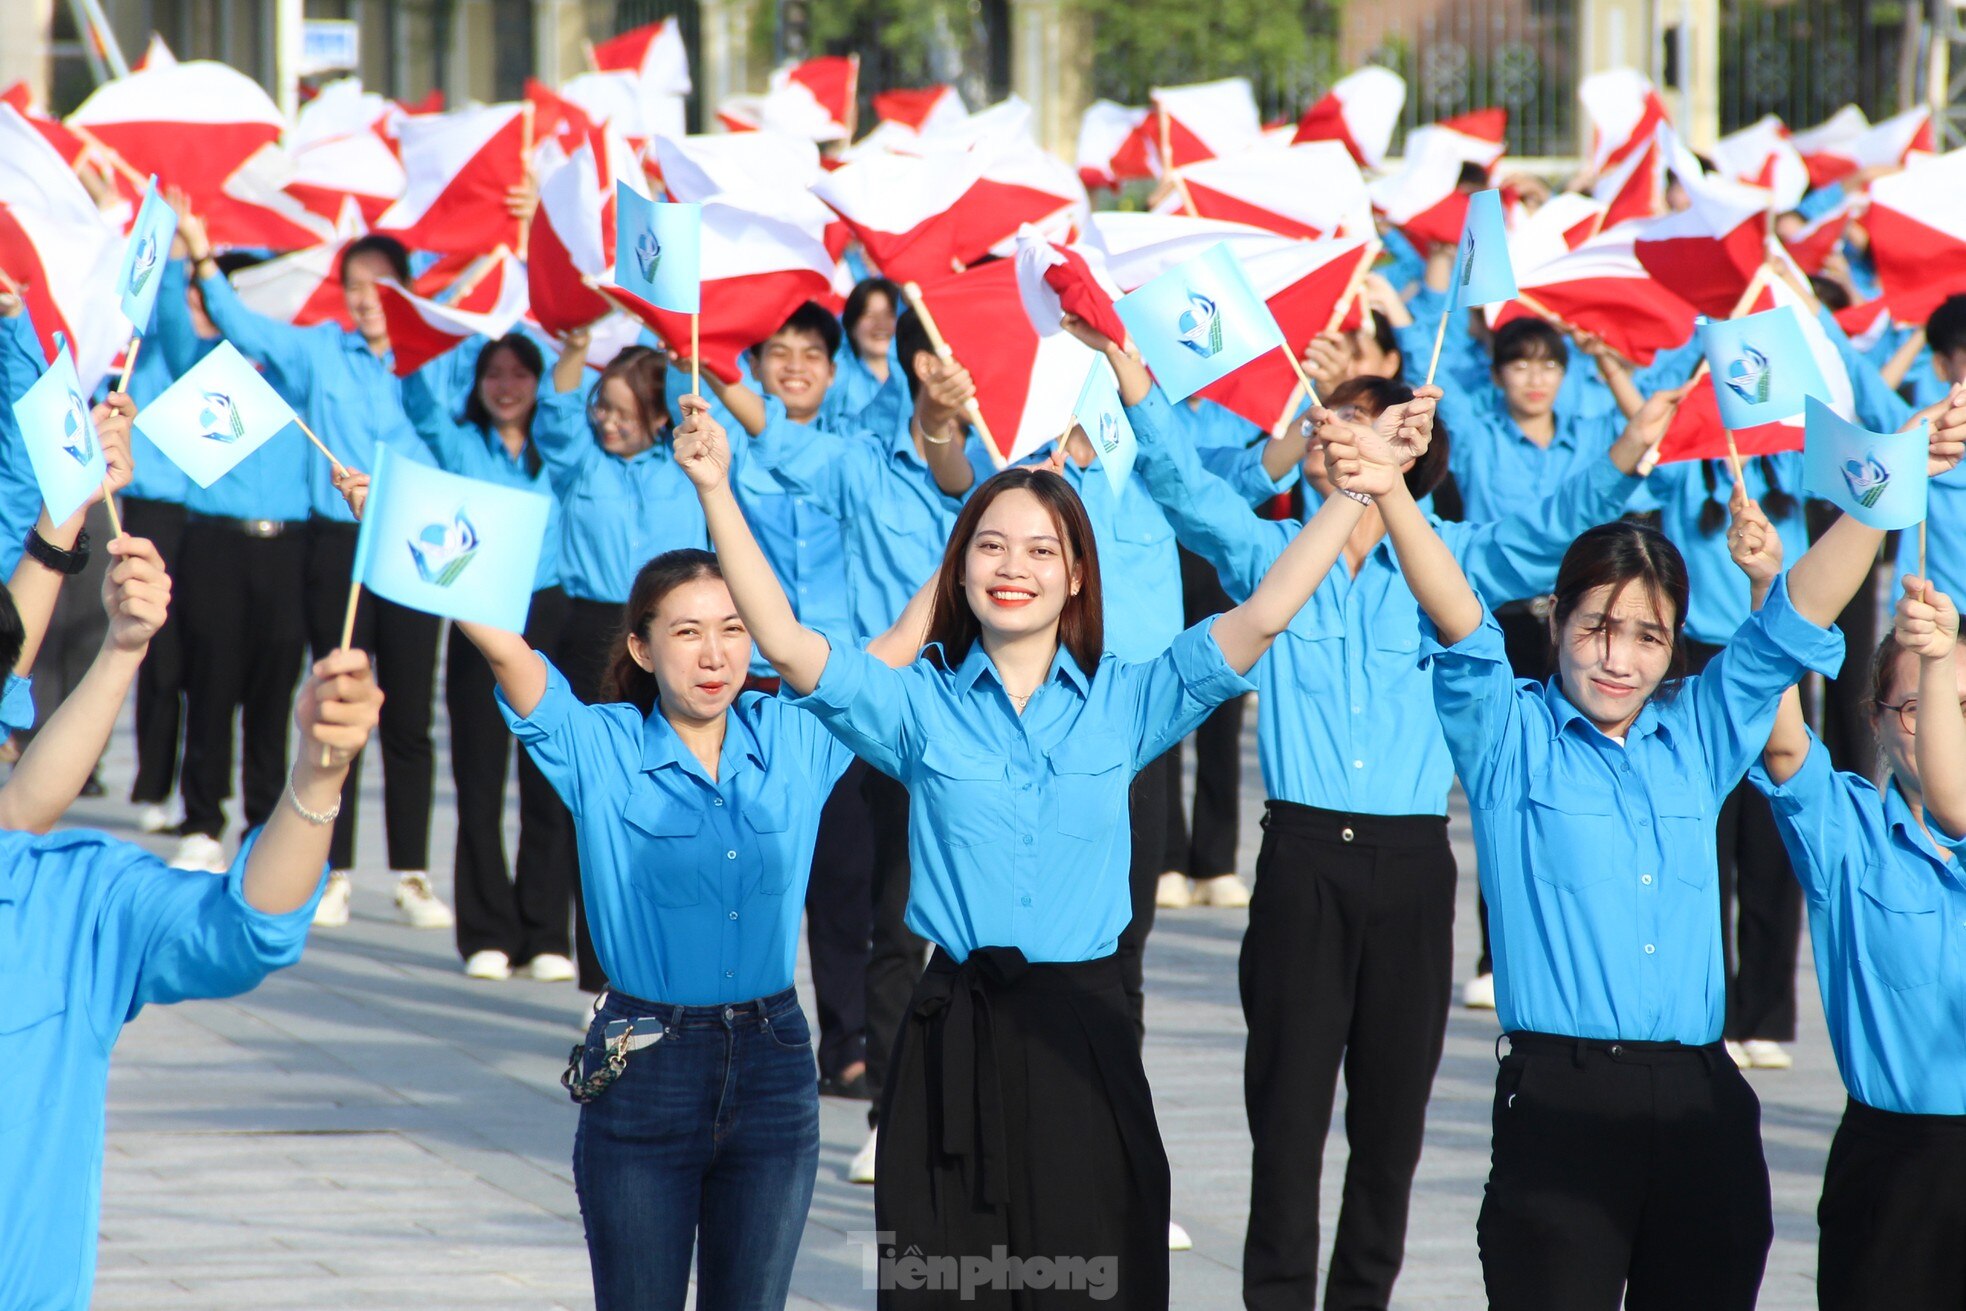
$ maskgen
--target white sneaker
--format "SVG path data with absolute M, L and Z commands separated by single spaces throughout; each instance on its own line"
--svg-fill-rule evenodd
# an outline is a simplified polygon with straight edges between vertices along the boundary
M 1229 874 L 1194 880 L 1193 904 L 1221 908 L 1246 908 L 1250 903 L 1250 890 L 1237 874 Z
M 1752 1067 L 1752 1060 L 1742 1043 L 1734 1040 L 1727 1040 L 1724 1045 L 1727 1052 L 1738 1068 L 1745 1070 Z
M 1157 887 L 1156 906 L 1161 909 L 1183 909 L 1195 904 L 1187 878 L 1181 873 L 1171 871 L 1161 874 Z
M 1794 1063 L 1792 1055 L 1784 1044 L 1773 1040 L 1751 1039 L 1740 1045 L 1749 1065 L 1757 1069 L 1784 1070 L 1791 1069 Z
M 1190 1251 L 1193 1247 L 1192 1239 L 1186 1230 L 1179 1224 L 1170 1220 L 1168 1231 L 1168 1250 L 1172 1252 L 1181 1251 Z
M 168 865 L 173 869 L 221 874 L 229 871 L 230 865 L 221 842 L 207 835 L 194 833 L 182 837 Z
M 451 909 L 437 897 L 426 874 L 420 871 L 398 872 L 394 901 L 401 918 L 412 927 L 423 929 L 442 929 L 454 927 L 455 919 Z
M 1495 1009 L 1495 996 L 1494 983 L 1492 974 L 1479 974 L 1468 981 L 1463 987 L 1462 1004 L 1467 1009 L 1491 1011 Z
M 577 972 L 574 963 L 564 955 L 553 953 L 542 953 L 533 957 L 527 967 L 527 972 L 533 980 L 545 982 L 564 982 L 576 980 Z
M 491 981 L 504 981 L 511 977 L 512 971 L 508 954 L 497 950 L 481 950 L 470 955 L 464 964 L 463 971 L 469 978 Z
M 329 876 L 322 898 L 317 904 L 313 922 L 316 927 L 338 928 L 346 926 L 349 922 L 352 885 L 347 871 L 332 871 Z
M 182 821 L 181 809 L 175 805 L 167 803 L 151 803 L 143 806 L 138 812 L 137 827 L 141 832 L 152 835 L 167 833 L 175 829 Z
M 847 1178 L 848 1183 L 870 1185 L 876 1182 L 876 1158 L 878 1130 L 871 1131 L 865 1143 L 848 1167 Z

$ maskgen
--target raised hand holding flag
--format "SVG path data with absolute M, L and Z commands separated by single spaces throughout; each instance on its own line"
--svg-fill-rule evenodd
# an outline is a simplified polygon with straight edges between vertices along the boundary
M 90 501 L 97 488 L 105 486 L 109 466 L 67 344 L 63 344 L 48 370 L 13 403 L 14 414 L 51 522 L 62 523 Z
M 655 202 L 622 182 L 616 182 L 616 245 L 615 286 L 624 293 L 657 308 L 691 315 L 690 357 L 693 394 L 700 394 L 699 341 L 702 207 L 699 203 Z
M 1095 358 L 1074 408 L 1073 425 L 1083 428 L 1095 452 L 1116 499 L 1122 496 L 1135 464 L 1138 450 L 1137 439 L 1127 418 L 1112 367 L 1105 358 Z
M 1226 241 L 1166 271 L 1121 298 L 1114 308 L 1169 400 L 1181 400 L 1271 350 L 1284 347 L 1283 336 L 1270 309 L 1256 292 Z

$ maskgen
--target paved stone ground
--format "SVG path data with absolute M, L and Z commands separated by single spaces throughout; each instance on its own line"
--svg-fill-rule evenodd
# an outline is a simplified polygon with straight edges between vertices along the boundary
M 568 1158 L 576 1113 L 556 1081 L 576 1032 L 577 995 L 569 985 L 474 983 L 460 975 L 449 934 L 415 932 L 394 921 L 382 851 L 379 769 L 370 764 L 353 924 L 314 936 L 301 963 L 241 1000 L 152 1008 L 124 1033 L 112 1075 L 97 1306 L 104 1308 L 584 1308 L 593 1306 Z M 1234 970 L 1245 914 L 1213 909 L 1163 913 L 1148 949 L 1148 1067 L 1173 1168 L 1175 1215 L 1193 1234 L 1196 1250 L 1171 1258 L 1175 1306 L 1236 1307 L 1249 1147 L 1241 1104 L 1242 1027 Z M 1473 1226 L 1487 1164 L 1494 1017 L 1457 1009 L 1452 1017 L 1416 1191 L 1408 1258 L 1394 1306 L 1416 1311 L 1481 1305 Z M 1797 1071 L 1755 1076 L 1774 1181 L 1777 1235 L 1760 1304 L 1767 1309 L 1814 1307 L 1814 1211 L 1824 1157 L 1842 1102 L 1804 949 Z M 871 1191 L 842 1181 L 865 1128 L 862 1104 L 827 1101 L 817 1189 L 795 1280 L 794 1307 L 871 1308 L 853 1235 L 872 1228 Z M 1456 945 L 1464 978 L 1476 952 L 1471 849 L 1464 817 L 1453 826 L 1464 874 Z M 446 888 L 453 840 L 447 767 L 441 749 L 433 873 Z M 1247 748 L 1242 871 L 1253 869 L 1261 795 L 1252 741 Z M 1326 1240 L 1335 1215 L 1346 1147 L 1336 1128 L 1325 1156 Z M 133 812 L 114 800 L 81 804 L 76 820 L 128 833 Z M 107 772 L 113 795 L 128 783 L 128 732 L 113 749 Z

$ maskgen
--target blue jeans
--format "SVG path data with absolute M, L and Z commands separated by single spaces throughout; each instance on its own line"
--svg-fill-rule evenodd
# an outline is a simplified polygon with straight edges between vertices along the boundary
M 598 1311 L 679 1311 L 685 1304 L 693 1252 L 697 1262 L 698 1311 L 782 1311 L 814 1186 L 818 1153 L 818 1098 L 811 1032 L 793 989 L 731 1006 L 685 1007 L 647 1003 L 610 990 L 588 1034 L 584 1067 L 589 1076 L 601 1067 L 604 1029 L 610 1021 L 634 1020 L 638 1035 L 662 1028 L 660 1041 L 630 1054 L 619 1078 L 581 1111 L 573 1155 L 574 1176 L 586 1231 Z

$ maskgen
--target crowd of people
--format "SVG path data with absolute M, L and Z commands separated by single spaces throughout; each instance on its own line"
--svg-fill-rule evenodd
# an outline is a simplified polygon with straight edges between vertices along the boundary
M 1966 688 L 1956 658 L 1966 411 L 1966 296 L 1858 347 L 1827 310 L 1856 298 L 1869 252 L 1856 228 L 1826 275 L 1802 284 L 1870 429 L 1929 431 L 1930 558 L 1802 495 L 1801 452 L 1651 466 L 1700 363 L 1694 340 L 1639 367 L 1596 336 L 1532 316 L 1499 326 L 1447 312 L 1452 247 L 1417 249 L 1388 227 L 1360 326 L 1320 334 L 1302 354 L 1319 399 L 1275 437 L 1209 400 L 1169 401 L 1130 344 L 1069 313 L 1058 324 L 1111 366 L 1139 451 L 1129 479 L 1110 482 L 1080 427 L 1000 471 L 973 429 L 977 384 L 895 285 L 866 269 L 839 312 L 809 301 L 749 347 L 735 382 L 648 337 L 598 361 L 588 330 L 478 338 L 399 378 L 379 286 L 410 283 L 417 256 L 382 233 L 349 240 L 335 266 L 350 326 L 295 327 L 246 306 L 230 282 L 254 257 L 218 247 L 182 192 L 177 243 L 126 392 L 106 387 L 93 415 L 112 475 L 91 507 L 53 524 L 3 411 L 4 719 L 24 748 L 0 799 L 0 1089 L 0 1305 L 84 1306 L 90 1298 L 108 1050 L 142 1004 L 244 991 L 386 887 L 408 925 L 453 930 L 464 973 L 577 983 L 585 1035 L 563 1078 L 581 1113 L 572 1158 L 599 1306 L 722 1309 L 783 1306 L 815 1185 L 820 1095 L 865 1099 L 870 1133 L 849 1175 L 873 1186 L 877 1230 L 932 1275 L 882 1286 L 883 1307 L 953 1305 L 935 1272 L 996 1251 L 1048 1265 L 970 1299 L 1004 1307 L 1079 1305 L 1068 1264 L 1128 1308 L 1169 1303 L 1170 1179 L 1141 1053 L 1150 1014 L 1142 964 L 1157 908 L 1248 905 L 1239 969 L 1252 1184 L 1242 1288 L 1252 1310 L 1389 1305 L 1454 985 L 1450 790 L 1467 796 L 1482 892 L 1482 964 L 1462 995 L 1500 1018 L 1492 1162 L 1477 1235 L 1494 1308 L 1753 1307 L 1773 1230 L 1752 1069 L 1790 1065 L 1803 910 L 1837 1063 L 1851 1096 L 1823 1180 L 1819 1294 L 1824 1308 L 1966 1307 L 1966 1050 L 1958 1024 L 1966 971 Z M 524 633 L 441 619 L 365 593 L 341 635 L 368 476 L 380 448 L 553 502 Z M 207 488 L 190 481 L 131 425 L 144 406 L 223 340 L 254 362 L 334 456 L 282 437 Z M 140 823 L 178 841 L 168 862 L 97 834 L 51 830 L 96 775 L 132 686 Z M 1235 867 L 1242 707 L 1252 691 L 1266 803 L 1253 894 Z M 0 388 L 16 399 L 47 365 L 21 296 L 0 293 Z M 389 879 L 356 868 L 361 756 L 380 754 Z M 1320 1167 L 1341 1079 L 1349 1154 L 1334 1243 L 1320 1254 Z M 440 663 L 456 814 L 433 813 Z M 431 828 L 455 824 L 451 903 L 430 874 Z M 803 930 L 818 1014 L 805 1016 L 793 980 Z M 504 842 L 510 770 L 517 768 L 519 842 Z

